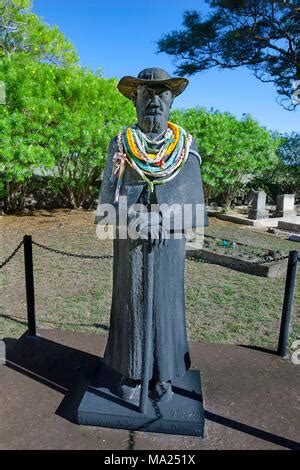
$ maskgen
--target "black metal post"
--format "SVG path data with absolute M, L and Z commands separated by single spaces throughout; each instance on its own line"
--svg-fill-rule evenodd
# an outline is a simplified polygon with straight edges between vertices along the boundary
M 32 245 L 32 239 L 31 235 L 26 235 L 23 237 L 24 245 L 24 252 L 25 272 L 26 292 L 27 308 L 28 330 L 28 336 L 36 336 L 36 331 L 35 308 L 34 283 L 33 268 Z
M 298 255 L 298 251 L 290 251 L 289 254 L 287 270 L 285 289 L 280 330 L 277 352 L 279 356 L 284 357 L 287 355 L 287 349 L 289 332 L 291 317 L 293 303 L 294 289 L 295 285 Z

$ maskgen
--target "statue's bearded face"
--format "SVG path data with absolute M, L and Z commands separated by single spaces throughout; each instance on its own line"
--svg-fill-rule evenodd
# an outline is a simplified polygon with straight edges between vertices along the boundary
M 136 107 L 138 122 L 144 132 L 159 132 L 165 128 L 168 120 L 169 114 L 173 101 L 173 92 L 164 86 L 152 85 L 142 85 L 137 88 L 137 92 L 133 99 Z

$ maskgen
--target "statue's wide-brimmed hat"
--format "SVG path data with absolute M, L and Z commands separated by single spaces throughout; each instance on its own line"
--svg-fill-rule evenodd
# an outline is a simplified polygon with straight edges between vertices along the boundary
M 172 91 L 173 95 L 176 96 L 180 95 L 185 89 L 189 82 L 186 78 L 178 77 L 171 77 L 165 70 L 158 68 L 148 68 L 143 70 L 138 74 L 137 78 L 132 76 L 125 76 L 121 78 L 117 86 L 118 90 L 128 99 L 132 99 L 132 95 L 136 92 L 138 85 L 163 85 Z

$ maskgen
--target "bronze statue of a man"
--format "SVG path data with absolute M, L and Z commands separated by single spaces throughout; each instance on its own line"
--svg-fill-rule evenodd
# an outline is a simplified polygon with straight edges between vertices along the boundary
M 143 371 L 147 367 L 147 373 L 150 380 L 150 392 L 153 399 L 169 399 L 172 395 L 172 379 L 185 375 L 190 366 L 190 360 L 185 317 L 184 275 L 185 257 L 185 230 L 207 224 L 199 159 L 195 141 L 182 127 L 168 121 L 169 114 L 173 101 L 187 86 L 189 80 L 179 77 L 173 78 L 164 70 L 157 68 L 148 68 L 139 73 L 137 78 L 129 76 L 123 77 L 118 84 L 118 90 L 135 104 L 137 115 L 137 124 L 124 128 L 120 134 L 111 140 L 102 183 L 95 223 L 107 222 L 101 210 L 105 204 L 111 204 L 118 210 L 122 198 L 127 197 L 128 216 L 127 220 L 128 234 L 126 238 L 120 236 L 120 225 L 116 221 L 116 236 L 114 240 L 113 288 L 109 335 L 104 357 L 106 365 L 120 373 L 119 395 L 128 401 L 139 394 Z M 162 210 L 163 205 L 171 208 L 174 204 L 179 209 L 188 208 L 179 228 L 172 217 L 172 211 Z M 129 209 L 140 203 L 147 209 L 142 215 Z M 152 257 L 151 272 L 145 254 L 145 245 Z M 148 332 L 146 317 L 149 307 L 151 312 L 151 326 Z M 202 208 L 202 217 L 195 217 L 195 206 Z M 149 348 L 146 366 L 144 350 L 148 340 Z M 138 237 L 131 236 L 133 232 L 140 233 Z M 149 296 L 149 284 L 152 289 Z

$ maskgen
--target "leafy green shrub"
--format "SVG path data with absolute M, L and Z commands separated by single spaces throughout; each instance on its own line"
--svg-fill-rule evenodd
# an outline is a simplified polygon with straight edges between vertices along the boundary
M 80 208 L 90 193 L 95 182 L 100 176 L 105 160 L 109 140 L 119 131 L 122 126 L 134 120 L 134 106 L 117 91 L 115 79 L 103 79 L 100 70 L 95 74 L 78 66 L 61 67 L 33 60 L 24 54 L 16 54 L 0 62 L 0 80 L 6 80 L 7 105 L 0 107 L 0 173 L 2 173 L 2 196 L 4 196 L 7 210 L 21 209 L 28 182 L 36 170 L 52 175 L 53 190 L 61 192 L 67 199 L 71 207 Z
M 203 160 L 202 169 L 206 200 L 212 200 L 228 206 L 234 198 L 244 190 L 248 181 L 258 173 L 275 166 L 278 160 L 276 150 L 280 141 L 276 136 L 272 136 L 266 129 L 259 126 L 257 122 L 247 115 L 241 121 L 228 113 L 208 112 L 202 108 L 194 108 L 183 111 L 172 111 L 172 118 L 175 122 L 183 126 L 194 137 Z

